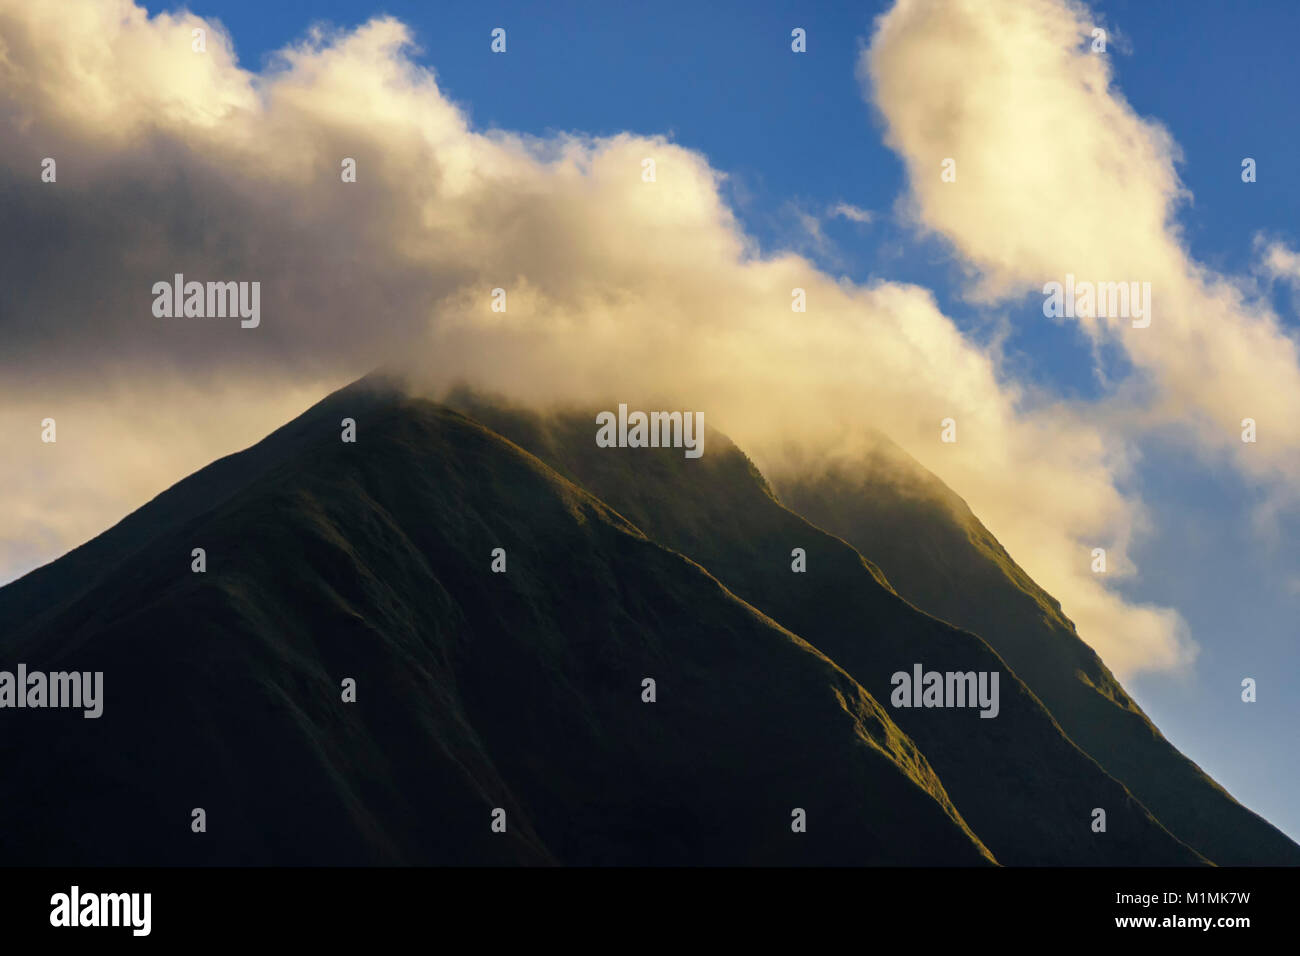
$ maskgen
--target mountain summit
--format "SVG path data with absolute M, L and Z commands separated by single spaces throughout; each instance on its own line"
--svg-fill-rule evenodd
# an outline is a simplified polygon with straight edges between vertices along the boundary
M 0 669 L 21 662 L 33 673 L 102 673 L 98 718 L 40 706 L 7 715 L 0 752 L 12 772 L 0 779 L 0 860 L 42 864 L 1203 864 L 1233 845 L 1246 862 L 1286 861 L 1299 848 L 1224 795 L 1216 802 L 1193 790 L 1183 808 L 1078 729 L 1088 713 L 1061 715 L 1052 644 L 1040 656 L 956 606 L 927 605 L 920 569 L 896 592 L 890 551 L 877 563 L 863 526 L 863 542 L 790 508 L 855 500 L 869 485 L 788 489 L 782 499 L 727 437 L 711 431 L 699 460 L 674 449 L 600 448 L 593 439 L 595 415 L 541 415 L 461 392 L 439 405 L 372 377 L 335 393 L 264 440 L 185 479 L 88 544 L 0 590 Z M 997 706 L 951 706 L 966 674 Z M 898 675 L 916 674 L 918 686 L 902 694 Z M 342 420 L 352 419 L 355 441 L 341 441 Z M 932 700 L 929 675 L 946 684 Z M 1149 723 L 1133 723 L 1135 746 Z

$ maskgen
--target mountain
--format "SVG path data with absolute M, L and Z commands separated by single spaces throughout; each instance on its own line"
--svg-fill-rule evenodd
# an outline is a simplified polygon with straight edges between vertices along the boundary
M 882 573 L 858 551 L 783 506 L 753 464 L 724 434 L 708 430 L 703 457 L 689 461 L 679 449 L 608 450 L 594 445 L 594 415 L 572 413 L 543 416 L 458 389 L 445 400 L 525 448 L 617 510 L 653 538 L 706 566 L 730 591 L 800 635 L 838 663 L 878 700 L 889 702 L 894 672 L 911 672 L 915 664 L 942 672 L 1000 672 L 1001 708 L 997 718 L 985 719 L 973 710 L 888 708 L 891 716 L 927 756 L 963 816 L 1001 863 L 1016 865 L 1187 865 L 1206 861 L 1174 837 L 1130 793 L 1069 740 L 1036 696 L 984 640 L 918 611 L 895 593 Z M 1094 834 L 1090 826 L 1094 808 L 1106 810 L 1107 832 Z M 793 548 L 806 551 L 807 572 L 791 572 Z
M 925 756 L 865 689 L 824 654 L 732 594 L 700 565 L 656 542 L 600 500 L 507 440 L 451 410 L 366 380 L 331 396 L 257 445 L 184 480 L 87 545 L 0 590 L 0 667 L 104 672 L 104 704 L 98 720 L 67 710 L 6 710 L 0 723 L 0 858 L 11 864 L 990 864 L 994 857 L 960 815 Z M 356 420 L 357 442 L 340 441 L 342 418 Z M 192 549 L 205 548 L 207 571 L 191 571 Z M 506 549 L 506 572 L 490 570 L 495 548 Z M 491 830 L 494 809 L 505 810 L 506 832 Z M 205 811 L 205 833 L 190 827 L 194 808 Z M 655 680 L 656 701 L 643 702 L 643 679 Z M 806 813 L 806 833 L 792 830 L 796 808 Z M 347 679 L 355 681 L 355 703 L 342 699 Z
M 930 599 L 959 584 L 978 598 L 987 566 L 943 537 L 949 526 L 933 514 L 900 512 L 893 535 L 936 546 L 939 556 L 866 538 L 864 495 L 893 506 L 870 466 L 776 492 L 739 447 L 711 429 L 699 460 L 674 449 L 598 448 L 594 413 L 530 411 L 460 389 L 434 403 L 376 375 L 337 392 L 252 447 L 189 476 L 91 542 L 0 590 L 0 669 L 103 671 L 105 701 L 98 720 L 67 710 L 0 710 L 0 860 L 38 864 L 1203 865 L 1224 860 L 1188 838 L 1097 753 L 1056 712 L 1058 661 L 1092 652 L 1052 631 L 1009 641 L 1013 594 L 993 599 L 979 621 Z M 894 676 L 914 669 L 998 677 L 995 717 L 983 706 L 901 707 Z M 1198 810 L 1231 832 L 1245 811 L 1227 796 Z M 1116 701 L 1124 692 L 1098 661 L 1093 682 Z M 195 807 L 206 811 L 206 833 L 190 829 Z M 193 549 L 205 549 L 206 571 L 191 571 Z M 356 442 L 341 441 L 343 420 L 355 421 Z M 938 479 L 915 474 L 917 494 Z M 909 553 L 911 575 L 891 576 Z M 1286 840 L 1262 848 L 1285 855 Z
M 780 482 L 781 499 L 809 520 L 871 556 L 901 596 L 925 611 L 982 636 L 1038 695 L 1071 739 L 1128 788 L 1175 836 L 1221 865 L 1300 865 L 1300 848 L 1278 829 L 1234 800 L 1223 788 L 1168 742 L 1131 698 L 1094 651 L 1082 641 L 1057 601 L 1041 589 L 1015 562 L 960 497 L 884 436 L 876 435 L 874 450 L 860 460 L 821 468 L 816 476 L 798 475 Z

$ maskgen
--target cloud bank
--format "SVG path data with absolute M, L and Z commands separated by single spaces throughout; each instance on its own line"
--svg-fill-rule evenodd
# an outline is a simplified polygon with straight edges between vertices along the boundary
M 1267 312 L 1252 311 L 1232 284 L 1189 263 L 1168 220 L 1179 191 L 1168 137 L 1136 118 L 1109 86 L 1105 64 L 1075 51 L 1082 13 L 1060 4 L 976 4 L 939 18 L 930 4 L 903 2 L 881 22 L 861 71 L 911 172 L 916 222 L 946 236 L 979 276 L 971 295 L 992 302 L 1071 271 L 1158 282 L 1157 317 L 1149 330 L 1091 329 L 1121 339 L 1157 385 L 1157 410 L 1070 405 L 1016 383 L 1000 371 L 998 354 L 967 339 L 922 287 L 885 281 L 861 286 L 826 274 L 795 253 L 761 254 L 719 194 L 722 176 L 702 155 L 660 137 L 559 135 L 543 139 L 475 128 L 413 59 L 408 29 L 384 17 L 346 33 L 311 32 L 263 74 L 243 70 L 219 25 L 188 15 L 150 17 L 126 0 L 69 0 L 57 8 L 0 0 L 0 183 L 5 199 L 0 424 L 9 451 L 1 465 L 0 578 L 12 576 L 81 542 L 193 469 L 255 440 L 326 392 L 381 364 L 404 361 L 436 388 L 463 381 L 533 403 L 610 402 L 698 409 L 773 472 L 793 458 L 852 452 L 873 427 L 886 433 L 958 491 L 1117 672 L 1185 666 L 1194 650 L 1174 610 L 1128 603 L 1089 571 L 1092 547 L 1107 547 L 1112 575 L 1133 571 L 1125 547 L 1143 522 L 1141 502 L 1121 490 L 1131 468 L 1131 429 L 1194 415 L 1223 427 L 1249 413 L 1270 424 L 1290 407 L 1263 384 L 1295 375 L 1294 358 Z M 246 330 L 234 319 L 153 317 L 151 287 L 178 272 L 193 280 L 260 281 L 262 324 Z M 1295 417 L 1269 427 L 1269 451 L 1253 467 L 1284 467 Z M 941 192 L 937 157 L 958 157 L 959 181 Z M 1231 369 L 1263 357 L 1262 380 L 1242 385 Z M 58 419 L 58 444 L 39 441 L 43 418 Z M 940 443 L 942 419 L 957 420 L 958 442 Z M 40 181 L 44 158 L 57 160 L 57 182 Z M 356 183 L 341 181 L 343 160 L 356 160 Z M 791 311 L 793 289 L 805 290 L 807 312 Z M 206 29 L 206 53 L 192 50 L 195 28 Z M 506 312 L 491 311 L 496 288 L 506 291 Z M 643 180 L 644 159 L 655 160 L 655 181 Z

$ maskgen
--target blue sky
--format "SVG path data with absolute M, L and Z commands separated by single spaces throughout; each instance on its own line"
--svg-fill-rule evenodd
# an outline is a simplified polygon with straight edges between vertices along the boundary
M 187 8 L 226 24 L 244 67 L 260 70 L 270 54 L 319 20 L 347 28 L 386 12 L 413 26 L 423 62 L 477 126 L 540 134 L 558 132 L 663 134 L 703 155 L 729 178 L 727 193 L 740 220 L 766 251 L 795 248 L 828 271 L 860 282 L 878 278 L 916 283 L 933 290 L 942 309 L 976 337 L 989 335 L 990 320 L 1008 317 L 1013 331 L 1006 344 L 1008 372 L 1067 397 L 1093 398 L 1099 391 L 1088 345 L 1077 328 L 1043 321 L 1039 296 L 983 313 L 962 300 L 963 271 L 940 240 L 919 238 L 892 210 L 907 188 L 902 163 L 882 142 L 881 127 L 854 77 L 856 57 L 884 3 L 557 4 L 480 3 L 195 2 Z M 1184 446 L 1156 441 L 1145 447 L 1134 480 L 1153 522 L 1132 551 L 1141 573 L 1121 588 L 1131 598 L 1178 608 L 1202 652 L 1189 678 L 1143 675 L 1127 685 L 1169 738 L 1245 803 L 1300 839 L 1300 807 L 1292 797 L 1300 781 L 1295 728 L 1300 725 L 1300 702 L 1286 685 L 1297 677 L 1300 556 L 1294 519 L 1285 519 L 1271 539 L 1249 520 L 1263 493 L 1227 468 L 1193 458 Z M 1091 4 L 1109 30 L 1118 86 L 1138 113 L 1162 122 L 1183 150 L 1179 173 L 1191 196 L 1178 217 L 1194 258 L 1228 274 L 1250 273 L 1256 233 L 1300 245 L 1300 125 L 1288 118 L 1300 80 L 1293 39 L 1300 34 L 1300 3 L 1124 2 Z M 868 225 L 836 218 L 823 224 L 828 243 L 817 247 L 799 225 L 798 209 L 819 214 L 842 201 L 872 212 Z M 1273 301 L 1284 321 L 1294 329 L 1298 303 L 1279 287 Z M 488 55 L 489 31 L 498 25 L 508 29 L 509 55 Z M 1238 697 L 1242 676 L 1259 680 L 1259 703 L 1244 706 Z M 793 26 L 808 30 L 808 54 L 786 55 Z M 1242 156 L 1257 158 L 1260 180 L 1247 188 L 1239 176 Z M 151 14 L 180 6 L 149 2 Z

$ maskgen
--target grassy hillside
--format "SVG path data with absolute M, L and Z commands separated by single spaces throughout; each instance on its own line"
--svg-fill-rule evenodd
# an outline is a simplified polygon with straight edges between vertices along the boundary
M 364 864 L 368 863 L 537 864 L 988 864 L 993 857 L 960 816 L 926 757 L 861 685 L 814 647 L 732 595 L 698 564 L 660 545 L 596 498 L 503 438 L 447 409 L 360 384 L 335 395 L 259 445 L 188 478 L 99 538 L 0 592 L 0 659 L 39 669 L 103 670 L 105 713 L 96 721 L 68 711 L 10 711 L 0 729 L 0 758 L 11 771 L 0 778 L 0 860 L 13 864 Z M 339 419 L 356 418 L 358 443 L 339 442 Z M 507 810 L 507 833 L 490 832 L 492 808 Z M 189 570 L 194 547 L 207 549 L 207 573 Z M 791 810 L 807 811 L 807 833 L 791 832 Z M 189 829 L 195 806 L 207 811 L 207 833 Z M 657 703 L 641 701 L 644 677 L 657 680 Z M 507 572 L 491 573 L 491 551 L 506 550 Z M 341 701 L 343 679 L 356 680 L 357 702 Z
M 1067 738 L 1031 691 L 983 640 L 917 611 L 893 592 L 880 573 L 852 547 L 779 504 L 751 462 L 724 436 L 710 431 L 703 458 L 688 461 L 677 449 L 629 449 L 616 452 L 594 446 L 594 416 L 584 414 L 538 415 L 459 390 L 448 401 L 518 443 L 611 505 L 649 535 L 706 566 L 725 586 L 829 655 L 882 703 L 889 701 L 891 674 L 917 663 L 938 671 L 1001 671 L 1001 714 L 986 720 L 973 710 L 888 708 L 893 720 L 921 747 L 965 819 L 1001 862 L 1011 864 L 1178 865 L 1205 861 L 1166 831 L 1138 801 Z M 807 573 L 791 572 L 791 550 L 799 546 L 807 552 Z M 1090 830 L 1093 808 L 1107 811 L 1107 833 Z
M 816 524 L 841 537 L 872 558 L 903 597 L 937 617 L 978 633 L 1013 667 L 1050 710 L 1069 736 L 1130 790 L 1175 834 L 1213 861 L 1226 865 L 1300 865 L 1300 848 L 1276 828 L 1240 804 L 1162 736 L 1061 611 L 1060 604 L 1029 578 L 957 495 L 882 436 L 875 452 L 849 467 L 831 468 L 815 479 L 782 480 L 781 499 Z

